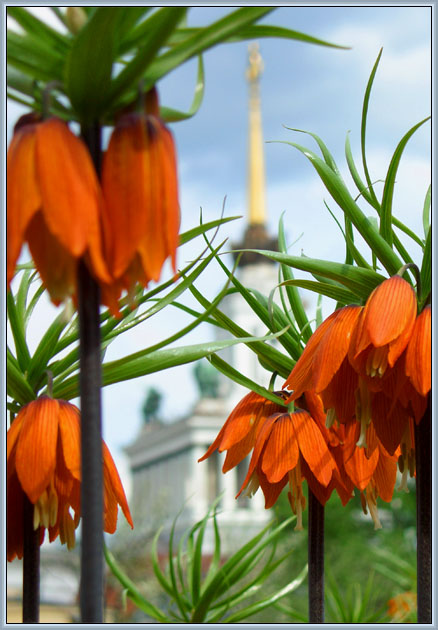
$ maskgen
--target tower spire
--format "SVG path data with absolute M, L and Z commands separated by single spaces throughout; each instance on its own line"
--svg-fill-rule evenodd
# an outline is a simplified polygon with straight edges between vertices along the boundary
M 263 69 L 263 62 L 259 50 L 258 43 L 249 44 L 249 62 L 246 74 L 249 85 L 249 141 L 248 164 L 248 225 L 266 225 L 265 183 L 264 157 L 260 100 L 260 89 L 259 82 Z

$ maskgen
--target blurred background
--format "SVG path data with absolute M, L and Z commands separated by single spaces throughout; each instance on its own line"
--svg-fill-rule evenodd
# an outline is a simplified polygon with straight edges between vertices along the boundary
M 393 152 L 405 132 L 431 112 L 431 8 L 418 6 L 298 6 L 277 8 L 261 22 L 293 29 L 351 49 L 341 50 L 283 40 L 263 39 L 258 44 L 264 67 L 260 80 L 266 186 L 267 232 L 275 237 L 282 212 L 291 254 L 342 261 L 344 256 L 343 237 L 324 204 L 325 199 L 336 216 L 341 216 L 307 159 L 287 142 L 296 142 L 317 151 L 313 138 L 287 128 L 294 128 L 318 134 L 332 153 L 347 184 L 351 183 L 344 155 L 345 138 L 349 131 L 354 160 L 360 164 L 360 125 L 364 90 L 380 49 L 384 48 L 370 99 L 367 133 L 367 159 L 372 181 L 384 178 Z M 222 226 L 216 242 L 229 238 L 225 251 L 243 238 L 248 222 L 247 182 L 248 168 L 248 42 L 221 45 L 205 54 L 205 96 L 199 112 L 192 119 L 170 125 L 177 143 L 181 210 L 181 232 L 198 225 L 201 208 L 203 222 L 219 218 L 224 205 L 226 216 L 242 215 L 241 219 Z M 104 437 L 116 462 L 129 498 L 132 488 L 133 445 L 140 442 L 146 425 L 158 421 L 162 430 L 174 423 L 183 428 L 199 413 L 199 400 L 206 396 L 190 364 L 103 389 Z M 423 125 L 408 143 L 398 173 L 394 202 L 394 215 L 422 236 L 422 207 L 430 179 L 430 125 Z M 341 518 L 334 516 L 340 505 L 327 508 L 327 564 L 362 581 L 363 537 L 375 538 L 370 520 L 363 521 L 358 515 L 358 505 L 350 505 Z M 104 360 L 113 360 L 159 341 L 190 322 L 190 316 L 169 307 L 111 344 Z M 414 553 L 414 496 L 395 498 L 386 518 L 379 545 L 384 546 L 391 540 L 407 555 Z M 190 61 L 159 83 L 160 104 L 185 111 L 190 105 L 196 80 L 197 64 Z M 217 264 L 211 264 L 196 282 L 196 286 L 208 299 L 215 297 L 227 280 Z M 44 302 L 29 328 L 29 347 L 35 349 L 47 322 L 54 317 L 57 309 Z M 193 7 L 188 14 L 188 26 L 203 26 L 230 12 L 228 7 Z M 232 408 L 231 396 L 212 412 L 216 419 L 201 437 L 207 445 Z M 178 264 L 182 267 L 201 253 L 205 244 L 200 238 L 179 249 Z M 205 323 L 181 340 L 179 344 L 199 343 L 212 339 L 215 332 Z M 20 106 L 9 101 L 7 112 L 7 136 L 9 141 L 16 118 L 26 111 Z M 305 563 L 304 533 L 294 537 L 299 565 Z M 36 7 L 31 10 L 53 23 L 54 17 L 46 8 Z M 311 294 L 304 296 L 311 318 L 317 301 Z M 338 553 L 348 535 L 349 556 L 341 559 Z M 334 305 L 328 300 L 323 302 L 324 317 L 330 313 Z M 173 516 L 182 506 L 171 502 Z M 419 253 L 408 246 L 414 260 Z M 392 594 L 390 580 L 385 597 Z M 279 512 L 289 510 L 280 502 Z M 263 503 L 255 507 L 263 513 Z M 64 582 L 70 584 L 68 570 Z M 223 259 L 230 265 L 230 254 Z M 171 275 L 168 268 L 163 280 Z M 392 571 L 391 560 L 385 562 Z M 378 195 L 383 189 L 376 184 Z

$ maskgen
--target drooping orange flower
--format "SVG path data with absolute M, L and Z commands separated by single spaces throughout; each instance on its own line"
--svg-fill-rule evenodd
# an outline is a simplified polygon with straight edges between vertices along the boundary
M 207 451 L 198 461 L 200 462 L 206 459 L 216 450 L 220 452 L 227 451 L 226 457 L 222 469 L 224 473 L 231 469 L 246 458 L 254 446 L 258 432 L 265 420 L 273 414 L 283 412 L 285 408 L 280 401 L 287 395 L 282 391 L 273 393 L 280 398 L 278 404 L 256 393 L 251 391 L 237 405 L 231 413 L 218 435 Z
M 387 602 L 388 606 L 388 614 L 394 623 L 401 623 L 406 622 L 416 613 L 417 607 L 417 594 L 411 591 L 407 591 L 399 594 L 392 598 Z
M 27 242 L 36 266 L 53 302 L 58 304 L 76 293 L 76 271 L 78 260 L 84 258 L 93 276 L 100 282 L 109 282 L 110 278 L 102 253 L 101 217 L 103 200 L 97 176 L 90 156 L 84 143 L 70 131 L 66 123 L 54 117 L 41 122 L 36 113 L 22 117 L 18 122 L 7 154 L 7 280 L 10 284 L 23 243 Z
M 77 407 L 68 402 L 44 396 L 23 406 L 7 432 L 7 557 L 10 562 L 16 557 L 21 558 L 23 554 L 23 506 L 25 494 L 34 506 L 34 529 L 40 527 L 42 543 L 46 528 L 51 542 L 59 535 L 62 544 L 66 543 L 69 549 L 75 545 L 75 530 L 79 523 L 81 514 L 80 499 L 81 468 L 80 463 L 80 413 Z M 115 533 L 119 504 L 131 528 L 133 524 L 126 498 L 115 464 L 107 447 L 103 441 L 104 513 L 104 532 Z
M 158 281 L 164 261 L 170 256 L 174 272 L 176 272 L 176 250 L 178 243 L 179 219 L 179 208 L 175 146 L 172 135 L 160 118 L 156 94 L 154 89 L 147 96 L 147 113 L 126 112 L 119 117 L 104 156 L 102 168 L 102 183 L 106 206 L 106 213 L 104 222 L 107 258 L 114 281 L 103 289 L 103 298 L 113 311 L 117 311 L 117 301 L 123 289 L 131 291 L 137 282 L 146 287 L 150 280 Z
M 357 322 L 351 341 L 349 353 L 350 362 L 372 391 L 378 391 L 382 389 L 383 378 L 388 368 L 392 368 L 407 346 L 410 339 L 416 319 L 417 303 L 415 292 L 409 283 L 400 276 L 396 275 L 384 281 L 371 293 Z

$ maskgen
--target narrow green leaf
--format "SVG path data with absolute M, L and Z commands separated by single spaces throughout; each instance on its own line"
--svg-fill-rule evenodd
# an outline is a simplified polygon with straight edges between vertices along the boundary
M 297 31 L 278 26 L 272 26 L 263 24 L 256 24 L 243 28 L 232 40 L 240 41 L 244 39 L 256 39 L 269 37 L 289 39 L 306 43 L 345 50 L 350 49 L 350 47 L 331 43 L 314 37 L 310 35 Z
M 7 394 L 13 399 L 23 405 L 35 399 L 35 394 L 31 387 L 19 369 L 17 368 L 15 363 L 10 359 L 8 353 L 7 358 Z
M 283 282 L 281 286 L 288 284 L 291 284 L 298 287 L 312 291 L 325 296 L 342 303 L 344 305 L 358 303 L 358 298 L 354 293 L 343 288 L 328 283 L 316 282 L 308 280 L 288 280 L 290 281 Z
M 227 617 L 227 623 L 237 623 L 259 612 L 272 605 L 279 600 L 297 589 L 302 583 L 307 575 L 308 569 L 307 564 L 299 575 L 287 585 L 278 591 L 273 595 L 250 606 L 246 607 L 234 614 Z
M 286 291 L 292 311 L 305 341 L 308 341 L 312 333 L 302 301 L 298 291 L 293 285 L 286 285 Z M 278 238 L 279 250 L 282 253 L 287 254 L 287 247 L 284 228 L 283 213 L 280 218 Z M 293 280 L 294 278 L 291 268 L 287 265 L 281 264 L 282 275 L 284 280 Z
M 98 7 L 75 38 L 66 63 L 65 82 L 67 94 L 73 106 L 81 118 L 81 122 L 85 125 L 100 117 L 103 112 L 110 87 L 113 65 L 118 50 L 119 40 L 118 22 L 129 8 L 123 7 L 109 6 L 111 7 Z
M 429 231 L 430 223 L 430 219 L 431 197 L 431 187 L 430 184 L 425 197 L 423 208 L 423 225 L 424 233 L 425 239 Z
M 185 61 L 195 56 L 238 33 L 245 27 L 260 19 L 265 15 L 273 10 L 273 7 L 244 7 L 236 10 L 205 28 L 201 29 L 178 45 L 174 46 L 168 51 L 156 58 L 150 65 L 146 74 L 146 78 L 148 85 L 153 85 L 161 78 L 175 68 L 179 66 Z M 176 11 L 175 7 L 171 11 Z
M 171 583 L 167 579 L 160 567 L 158 559 L 158 554 L 157 550 L 158 540 L 163 528 L 162 526 L 154 536 L 151 547 L 151 558 L 153 570 L 156 578 L 163 589 L 167 594 L 173 597 L 174 593 Z
M 41 42 L 37 42 L 33 39 L 26 35 L 22 36 L 8 29 L 7 36 L 7 55 L 8 64 L 31 76 L 35 80 L 40 80 L 46 82 L 57 80 L 62 82 L 63 74 L 64 57 L 60 55 L 48 46 Z
M 367 298 L 373 289 L 385 279 L 383 276 L 371 270 L 341 263 L 309 258 L 304 256 L 292 256 L 278 252 L 274 252 L 267 250 L 247 250 L 259 253 L 271 259 L 290 266 L 334 280 L 346 287 L 359 298 Z
M 176 7 L 165 7 L 156 11 L 143 23 L 148 25 L 148 35 L 143 44 L 139 50 L 112 82 L 107 105 L 114 103 L 127 89 L 136 89 L 138 83 L 143 76 L 145 72 L 151 65 L 157 52 L 164 46 L 168 38 L 186 12 L 188 7 L 174 6 Z M 150 87 L 155 84 L 156 80 L 151 80 L 146 87 Z
M 198 71 L 194 94 L 191 106 L 187 112 L 183 112 L 165 107 L 160 107 L 160 115 L 163 120 L 169 122 L 176 122 L 189 119 L 197 113 L 202 103 L 204 95 L 205 80 L 204 71 L 204 67 L 202 55 L 198 55 Z
M 421 298 L 420 309 L 426 304 L 431 292 L 431 278 L 432 256 L 432 243 L 431 226 L 429 229 L 426 240 L 420 275 L 421 279 Z
M 179 244 L 180 246 L 188 242 L 198 236 L 204 234 L 209 230 L 220 226 L 230 221 L 242 218 L 242 216 L 240 215 L 230 217 L 226 217 L 208 222 L 209 223 L 202 224 L 183 233 L 179 237 Z
M 242 374 L 227 363 L 216 354 L 213 354 L 208 357 L 208 361 L 217 369 L 229 378 L 238 384 L 243 386 L 274 402 L 278 404 L 282 404 L 285 402 L 267 389 L 261 386 Z M 289 369 L 285 368 L 284 378 L 287 378 L 293 366 Z
M 332 169 L 339 177 L 341 175 L 333 157 L 325 144 L 322 140 L 317 134 L 300 129 L 295 128 L 291 128 L 286 126 L 285 128 L 289 130 L 309 135 L 314 138 L 318 145 L 321 151 L 324 160 L 328 167 Z
M 135 604 L 139 608 L 149 616 L 161 623 L 169 623 L 170 619 L 167 617 L 141 594 L 133 581 L 129 578 L 116 561 L 113 555 L 109 550 L 105 544 L 104 547 L 104 556 L 107 564 L 114 575 L 122 586 L 126 589 L 126 593 Z
M 289 142 L 284 142 L 296 148 L 306 156 L 314 167 L 330 194 L 339 206 L 348 216 L 356 228 L 385 267 L 390 275 L 395 274 L 401 268 L 402 264 L 400 260 L 391 247 L 375 229 L 351 196 L 342 179 L 338 176 L 329 168 L 325 162 L 309 150 L 297 144 Z
M 59 337 L 67 324 L 64 313 L 60 313 L 57 317 L 47 329 L 41 340 L 30 361 L 28 367 L 28 379 L 30 384 L 34 387 L 37 385 L 46 369 L 50 360 L 53 356 Z
M 353 180 L 357 187 L 360 195 L 363 196 L 366 201 L 377 210 L 380 215 L 380 205 L 376 198 L 371 195 L 369 191 L 368 186 L 362 181 L 355 164 L 352 153 L 351 148 L 349 136 L 349 131 L 346 136 L 345 149 L 345 153 L 348 167 Z
M 408 141 L 418 128 L 431 118 L 429 116 L 412 127 L 403 137 L 397 146 L 390 163 L 386 177 L 383 193 L 381 208 L 380 232 L 383 238 L 391 245 L 392 243 L 392 205 L 396 175 L 404 149 Z
M 28 35 L 38 43 L 43 43 L 63 55 L 67 54 L 70 47 L 70 39 L 58 31 L 52 28 L 46 23 L 40 20 L 26 9 L 18 6 L 9 6 L 6 13 L 11 17 L 25 30 Z
M 396 227 L 400 229 L 402 231 L 418 244 L 423 250 L 424 248 L 424 243 L 421 238 L 400 221 L 392 215 L 392 224 Z
M 10 325 L 16 349 L 18 363 L 22 372 L 26 371 L 28 367 L 30 359 L 30 355 L 25 337 L 25 329 L 23 319 L 19 314 L 11 291 L 8 291 L 7 296 L 7 312 Z
M 368 190 L 374 204 L 378 205 L 378 201 L 374 191 L 371 179 L 369 173 L 366 158 L 366 152 L 365 148 L 367 117 L 371 90 L 377 69 L 383 50 L 383 48 L 381 48 L 368 81 L 365 93 L 362 111 L 361 128 L 361 149 L 363 168 L 368 186 Z
M 178 516 L 173 521 L 171 529 L 169 538 L 168 551 L 168 564 L 171 586 L 172 584 L 172 596 L 178 607 L 184 620 L 188 622 L 189 620 L 187 613 L 187 608 L 190 604 L 180 595 L 177 584 L 174 563 L 174 556 L 173 543 L 176 524 Z

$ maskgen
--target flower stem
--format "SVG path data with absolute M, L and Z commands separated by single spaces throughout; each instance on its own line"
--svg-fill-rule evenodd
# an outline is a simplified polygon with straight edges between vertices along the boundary
M 81 259 L 78 271 L 78 297 L 80 356 L 81 441 L 82 482 L 81 487 L 81 507 L 82 521 L 81 544 L 81 575 L 80 598 L 81 621 L 87 623 L 102 623 L 103 618 L 103 470 L 101 404 L 101 354 L 99 309 L 100 301 L 100 288 L 91 276 L 85 263 Z M 88 147 L 98 173 L 100 169 L 101 152 L 100 135 L 100 128 L 97 124 L 81 132 L 82 136 Z
M 432 442 L 431 419 L 431 402 L 429 394 L 427 408 L 419 424 L 415 426 L 416 481 L 417 504 L 417 607 L 418 623 L 432 623 L 432 586 L 431 582 L 432 576 L 432 516 L 431 512 L 432 504 L 431 484 L 432 480 L 432 453 L 431 446 Z
M 308 585 L 309 623 L 324 623 L 324 507 L 318 500 L 309 487 L 308 494 Z
M 33 526 L 33 516 L 34 506 L 29 499 L 25 495 L 23 510 L 23 586 L 22 617 L 23 623 L 39 623 L 40 574 L 40 531 L 39 527 L 35 530 Z

